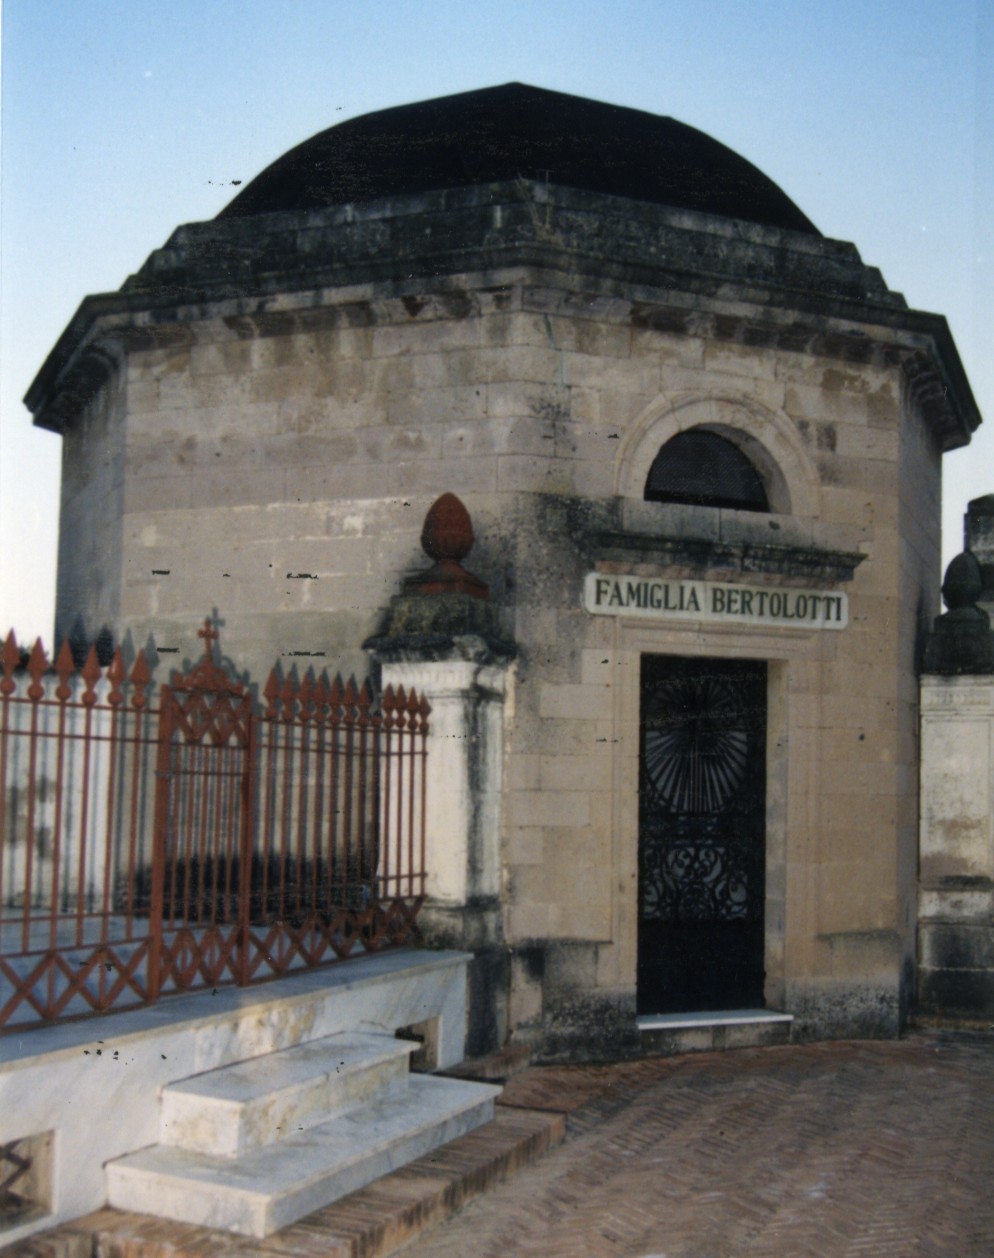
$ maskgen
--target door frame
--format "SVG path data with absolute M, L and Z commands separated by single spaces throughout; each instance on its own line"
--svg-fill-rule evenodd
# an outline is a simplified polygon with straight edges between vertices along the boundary
M 636 1007 L 641 1014 L 686 1013 L 717 1009 L 756 1008 L 765 1002 L 766 818 L 766 741 L 769 667 L 767 661 L 743 657 L 640 654 L 640 686 L 639 911 L 637 944 Z M 665 809 L 649 807 L 652 796 L 646 785 L 647 704 L 659 684 L 709 675 L 720 677 L 748 701 L 749 752 L 744 775 L 733 792 L 740 802 L 726 824 L 741 833 L 728 849 L 746 860 L 749 913 L 744 920 L 719 915 L 700 922 L 645 917 L 646 846 L 650 830 L 656 833 L 654 846 L 668 847 Z M 690 814 L 683 814 L 691 850 L 708 850 L 712 846 Z M 718 851 L 727 845 L 716 835 Z M 748 802 L 744 813 L 740 810 L 743 799 Z
M 791 660 L 809 661 L 818 642 L 815 633 L 793 630 L 789 635 L 762 627 L 747 631 L 691 623 L 657 626 L 640 619 L 619 617 L 610 623 L 610 644 L 597 651 L 598 660 L 611 659 L 613 682 L 611 734 L 613 744 L 611 829 L 613 886 L 617 889 L 613 902 L 611 968 L 619 985 L 629 988 L 634 996 L 636 989 L 639 912 L 639 780 L 641 655 L 645 654 L 759 659 L 767 662 L 765 941 L 764 945 L 766 1007 L 783 1009 L 786 997 L 788 869 L 787 860 L 788 807 L 791 803 L 789 784 L 792 776 L 809 776 L 818 769 L 802 748 L 799 764 L 788 765 L 788 693 Z M 809 780 L 804 782 L 805 794 L 817 799 L 818 784 Z M 817 696 L 805 697 L 813 706 L 809 721 L 818 724 Z

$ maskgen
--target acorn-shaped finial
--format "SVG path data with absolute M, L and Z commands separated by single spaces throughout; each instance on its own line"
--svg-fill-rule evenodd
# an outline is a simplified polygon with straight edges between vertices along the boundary
M 421 541 L 424 551 L 434 562 L 432 569 L 404 583 L 408 592 L 423 595 L 446 594 L 467 594 L 484 600 L 489 599 L 489 586 L 465 569 L 461 562 L 473 547 L 474 537 L 471 518 L 464 504 L 455 494 L 448 492 L 440 496 L 427 512 L 422 530 Z
M 426 554 L 435 561 L 448 560 L 461 561 L 471 550 L 474 540 L 471 518 L 464 504 L 455 494 L 448 492 L 437 499 L 426 515 L 421 536 L 421 544 Z

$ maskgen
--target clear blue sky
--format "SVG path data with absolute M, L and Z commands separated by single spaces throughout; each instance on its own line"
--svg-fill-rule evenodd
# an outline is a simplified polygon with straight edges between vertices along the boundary
M 516 80 L 670 115 L 703 130 L 744 155 L 779 183 L 827 236 L 851 241 L 914 306 L 947 315 L 986 423 L 970 449 L 946 458 L 946 556 L 959 549 L 965 501 L 994 489 L 994 2 L 974 0 L 500 0 L 2 0 L 2 288 L 0 294 L 0 628 L 12 623 L 21 638 L 52 632 L 60 438 L 34 429 L 19 399 L 85 293 L 114 290 L 179 223 L 210 218 L 233 196 L 232 180 L 246 181 L 286 149 L 339 120 L 391 105 Z

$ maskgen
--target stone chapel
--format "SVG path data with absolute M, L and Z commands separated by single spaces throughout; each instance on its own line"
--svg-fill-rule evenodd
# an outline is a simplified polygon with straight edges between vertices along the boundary
M 118 291 L 85 298 L 26 396 L 36 423 L 61 435 L 64 449 L 56 634 L 101 631 L 180 661 L 198 656 L 196 629 L 211 612 L 223 626 L 224 650 L 258 679 L 275 661 L 413 681 L 433 704 L 426 938 L 474 953 L 469 1051 L 521 1042 L 547 1060 L 613 1055 L 685 1036 L 792 1022 L 797 1037 L 896 1035 L 906 1018 L 916 979 L 919 679 L 925 636 L 939 608 L 941 455 L 967 443 L 980 418 L 945 318 L 910 308 L 851 244 L 826 238 L 784 192 L 741 156 L 677 120 L 514 83 L 356 117 L 304 141 L 247 184 L 214 220 L 181 226 Z M 433 559 L 446 580 L 423 577 Z

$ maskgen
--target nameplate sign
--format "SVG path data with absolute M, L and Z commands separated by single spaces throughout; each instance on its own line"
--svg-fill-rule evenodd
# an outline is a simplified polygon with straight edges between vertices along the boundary
M 584 583 L 584 608 L 592 614 L 640 617 L 660 621 L 673 620 L 789 627 L 811 629 L 844 629 L 848 622 L 848 599 L 845 593 L 749 586 L 696 580 L 673 580 L 589 572 Z

